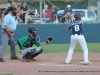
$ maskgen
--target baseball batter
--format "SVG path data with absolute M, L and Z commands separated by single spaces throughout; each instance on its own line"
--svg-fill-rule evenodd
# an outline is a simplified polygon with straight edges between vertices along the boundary
M 65 61 L 66 64 L 69 64 L 72 58 L 73 52 L 77 43 L 79 43 L 84 53 L 83 52 L 84 56 L 84 63 L 85 65 L 89 64 L 88 55 L 88 50 L 87 46 L 86 41 L 83 34 L 83 21 L 81 19 L 81 15 L 82 14 L 78 13 L 74 15 L 75 21 L 74 21 L 71 23 L 70 24 L 68 27 L 68 30 L 71 30 L 72 33 L 70 42 L 70 46 L 67 57 Z

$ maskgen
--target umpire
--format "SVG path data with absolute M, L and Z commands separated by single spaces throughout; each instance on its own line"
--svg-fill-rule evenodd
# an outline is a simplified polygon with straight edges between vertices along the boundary
M 8 45 L 10 46 L 11 53 L 10 54 L 10 59 L 15 59 L 13 60 L 19 59 L 16 55 L 15 43 L 14 38 L 14 32 L 16 29 L 17 24 L 18 22 L 16 16 L 16 12 L 17 12 L 16 8 L 12 7 L 9 7 L 8 10 L 9 13 L 4 17 L 4 20 L 2 25 L 1 34 L 2 40 L 1 38 L 2 44 L 0 50 L 0 62 L 4 62 L 4 58 L 3 60 L 4 56 L 4 53 Z

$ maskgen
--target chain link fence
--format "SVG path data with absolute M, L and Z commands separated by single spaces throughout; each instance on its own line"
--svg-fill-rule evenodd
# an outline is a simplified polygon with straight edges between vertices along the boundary
M 98 12 L 97 5 L 97 1 L 95 0 L 0 0 L 0 14 L 1 24 L 3 21 L 3 19 L 6 14 L 4 12 L 3 14 L 4 8 L 8 8 L 8 6 L 12 5 L 18 9 L 18 13 L 20 13 L 19 18 L 19 24 L 22 23 L 28 24 L 26 23 L 41 24 L 39 23 L 43 24 L 47 24 L 50 23 L 48 24 L 56 23 L 54 24 L 65 23 L 70 23 L 70 21 L 74 20 L 73 15 L 76 13 L 80 13 L 82 15 L 82 19 L 84 22 L 89 24 L 94 23 L 98 23 L 97 20 L 97 10 Z M 67 16 L 67 22 L 65 17 L 64 15 L 64 11 L 67 7 L 69 4 L 72 10 L 71 16 L 72 14 L 72 16 L 68 18 Z M 23 12 L 25 11 L 25 13 L 23 16 Z M 22 7 L 25 6 L 24 8 Z M 26 1 L 26 5 L 25 3 Z

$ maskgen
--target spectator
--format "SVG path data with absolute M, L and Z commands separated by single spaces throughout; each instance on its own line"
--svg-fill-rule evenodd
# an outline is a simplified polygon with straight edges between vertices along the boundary
M 48 5 L 45 5 L 45 8 L 43 10 L 43 15 L 45 19 L 44 20 L 45 23 L 53 23 L 54 19 L 55 21 L 54 14 L 55 14 L 54 9 L 50 8 L 52 9 L 48 9 Z
M 20 18 L 22 19 L 23 23 L 27 24 L 28 20 L 28 6 L 27 8 L 26 2 L 23 2 L 22 6 L 20 8 Z
M 16 7 L 18 12 L 20 12 L 20 9 L 21 3 L 17 1 L 15 1 L 15 7 Z
M 55 6 L 52 6 L 52 13 L 55 23 L 59 22 L 58 21 L 57 16 L 57 10 L 55 10 Z
M 8 8 L 5 8 L 1 10 L 1 23 L 2 23 L 5 15 L 8 14 Z M 12 0 L 8 0 L 7 5 L 8 3 L 8 7 L 11 7 L 12 5 Z
M 20 23 L 19 19 L 20 21 L 20 6 L 21 4 L 17 1 L 13 2 L 12 3 L 12 7 L 15 7 L 17 10 L 17 16 L 19 16 L 18 21 L 18 23 Z
M 52 13 L 54 17 L 54 19 L 56 19 L 57 13 L 56 9 L 55 11 L 55 6 L 52 6 Z
M 8 12 L 7 8 L 5 8 L 1 10 L 1 24 L 3 22 L 4 18 L 4 17 Z
M 45 16 L 46 20 L 44 21 L 47 23 L 53 23 L 54 19 L 55 20 L 51 9 L 49 9 L 45 11 L 46 15 Z
M 11 7 L 12 5 L 12 0 L 8 0 L 8 7 Z
M 71 5 L 67 5 L 67 8 L 65 8 L 64 12 L 61 18 L 60 19 L 60 23 L 62 23 L 62 19 L 64 18 L 67 24 L 68 22 L 68 20 L 71 19 L 72 21 L 72 12 Z
M 4 16 L 8 14 L 8 8 L 4 8 L 3 10 L 2 8 L 1 17 L 2 15 L 1 20 L 1 24 L 3 22 Z M 13 2 L 10 0 L 8 0 L 8 7 L 13 7 L 17 8 L 15 2 Z
M 43 17 L 45 18 L 46 13 L 45 12 L 47 9 L 48 11 L 48 5 L 45 5 L 43 11 Z
M 35 14 L 35 16 L 39 16 L 39 14 L 36 8 L 35 10 L 34 16 Z

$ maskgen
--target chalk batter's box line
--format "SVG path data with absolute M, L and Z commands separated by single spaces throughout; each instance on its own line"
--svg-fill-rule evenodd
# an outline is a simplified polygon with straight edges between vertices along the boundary
M 79 65 L 67 64 L 57 64 L 53 62 L 54 63 L 49 62 L 51 63 L 44 63 L 39 65 L 44 66 L 56 66 L 60 67 L 64 66 L 71 67 L 78 67 L 81 68 L 79 67 L 87 68 L 85 67 L 90 68 L 98 68 L 99 70 L 100 66 L 96 66 L 84 65 L 81 66 Z M 78 63 L 82 63 L 84 62 L 80 62 Z M 91 61 L 90 64 L 92 63 Z

